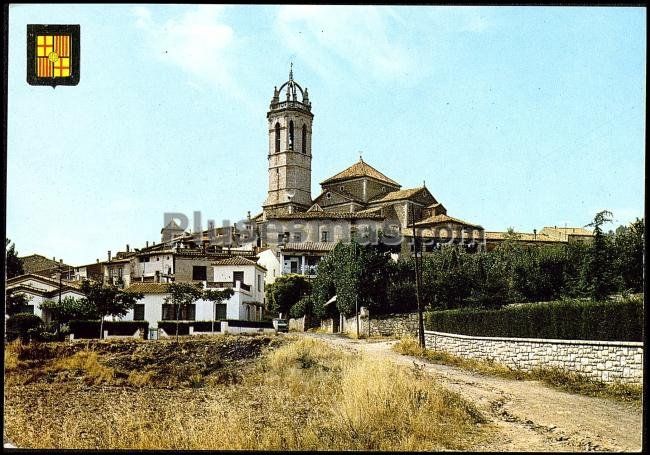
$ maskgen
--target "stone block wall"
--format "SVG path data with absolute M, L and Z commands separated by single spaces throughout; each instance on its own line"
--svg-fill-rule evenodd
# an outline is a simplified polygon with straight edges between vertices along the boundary
M 370 336 L 395 336 L 400 338 L 406 336 L 411 336 L 416 337 L 418 330 L 418 313 L 408 313 L 406 314 L 399 314 L 383 315 L 379 317 L 370 319 Z
M 482 360 L 490 360 L 514 368 L 528 371 L 536 367 L 555 367 L 575 372 L 587 377 L 604 382 L 643 383 L 643 342 L 622 342 L 579 340 L 560 340 L 516 338 L 479 337 L 429 331 L 425 331 L 426 348 L 430 349 L 444 351 L 457 356 Z

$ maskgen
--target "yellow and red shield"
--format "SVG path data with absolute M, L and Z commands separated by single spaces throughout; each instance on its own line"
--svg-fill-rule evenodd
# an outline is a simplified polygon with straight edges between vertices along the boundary
M 28 82 L 33 85 L 76 85 L 79 80 L 79 25 L 28 25 L 28 66 Z

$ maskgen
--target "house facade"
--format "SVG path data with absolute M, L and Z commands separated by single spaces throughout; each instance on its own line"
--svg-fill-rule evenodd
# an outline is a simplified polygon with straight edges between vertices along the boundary
M 40 306 L 44 301 L 51 300 L 65 299 L 66 297 L 83 298 L 84 294 L 79 290 L 79 283 L 72 281 L 63 279 L 59 280 L 36 274 L 32 273 L 11 278 L 7 280 L 6 287 L 7 292 L 11 291 L 17 294 L 24 294 L 28 299 L 27 305 L 20 312 L 33 314 L 39 316 L 46 322 L 50 322 L 50 315 Z
M 221 304 L 201 299 L 186 308 L 178 309 L 172 304 L 167 303 L 165 299 L 169 297 L 169 283 L 151 282 L 134 282 L 129 286 L 125 288 L 125 292 L 142 293 L 145 297 L 138 301 L 133 309 L 129 311 L 123 320 L 148 320 L 150 328 L 157 329 L 159 321 L 176 321 L 176 310 L 180 311 L 178 320 L 187 321 L 239 320 L 246 321 L 262 321 L 265 302 L 264 291 L 265 269 L 254 261 L 240 256 L 217 260 L 212 263 L 211 268 L 210 280 L 196 281 L 197 287 L 204 289 L 224 290 L 228 288 L 233 290 L 233 295 Z

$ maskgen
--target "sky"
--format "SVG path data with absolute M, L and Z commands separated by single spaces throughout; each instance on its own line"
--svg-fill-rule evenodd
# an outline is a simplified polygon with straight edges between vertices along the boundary
M 320 182 L 358 161 L 361 151 L 363 160 L 407 188 L 425 185 L 451 215 L 491 230 L 513 229 L 527 232 L 547 226 L 585 226 L 600 209 L 613 211 L 615 228 L 644 214 L 645 105 L 646 95 L 646 8 L 580 7 L 306 6 L 263 6 L 95 5 L 11 5 L 9 11 L 8 121 L 7 128 L 7 233 L 21 256 L 36 253 L 77 266 L 118 251 L 159 240 L 165 212 L 201 213 L 203 229 L 208 219 L 237 221 L 260 212 L 267 192 L 267 112 L 274 88 L 287 80 L 291 61 L 295 80 L 308 89 L 314 117 L 312 145 L 312 198 L 320 194 Z M 26 83 L 26 24 L 81 24 L 81 68 L 78 86 L 31 86 Z

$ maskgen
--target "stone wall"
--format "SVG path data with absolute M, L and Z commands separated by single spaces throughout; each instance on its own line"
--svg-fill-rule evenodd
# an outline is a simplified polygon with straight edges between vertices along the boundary
M 296 331 L 301 332 L 305 331 L 305 316 L 304 316 L 300 318 L 290 318 L 288 322 L 288 327 L 289 331 Z
M 605 382 L 643 383 L 643 342 L 626 342 L 513 338 L 479 337 L 429 331 L 425 331 L 426 348 L 443 351 L 462 357 L 494 361 L 510 367 L 527 371 L 537 367 L 555 367 L 575 372 L 593 379 Z
M 384 315 L 370 319 L 370 336 L 394 336 L 398 337 L 411 336 L 416 337 L 418 330 L 418 313 L 409 313 L 407 314 L 396 314 Z

